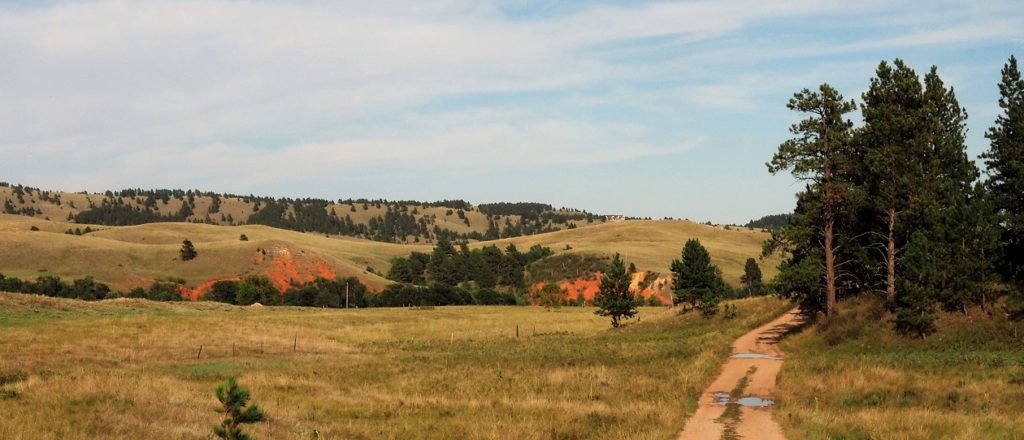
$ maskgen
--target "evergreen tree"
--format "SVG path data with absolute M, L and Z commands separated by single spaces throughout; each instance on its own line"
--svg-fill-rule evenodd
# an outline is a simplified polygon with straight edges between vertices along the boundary
M 671 264 L 671 270 L 673 274 L 673 282 L 674 300 L 676 304 L 689 303 L 692 308 L 698 308 L 703 301 L 708 303 L 702 310 L 707 315 L 713 314 L 717 307 L 718 300 L 721 296 L 725 285 L 718 267 L 711 262 L 710 254 L 700 243 L 698 239 L 692 238 L 686 242 L 682 252 L 682 260 L 674 260 Z
M 637 312 L 637 301 L 632 292 L 629 291 L 630 277 L 620 256 L 616 252 L 601 279 L 599 290 L 592 303 L 599 309 L 594 313 L 601 316 L 611 316 L 611 327 L 618 328 L 621 324 L 621 319 L 633 317 Z
M 183 261 L 188 261 L 193 259 L 197 256 L 197 252 L 194 247 L 191 241 L 187 239 L 185 239 L 181 248 L 180 252 L 180 256 Z
M 459 273 L 459 269 L 456 259 L 457 253 L 449 240 L 445 238 L 441 238 L 438 242 L 433 251 L 429 264 L 430 281 L 442 284 L 448 286 L 455 286 L 461 281 Z
M 1003 263 L 1001 269 L 1009 281 L 1015 283 L 1019 288 L 1024 286 L 1024 195 L 1024 131 L 1024 83 L 1015 57 L 1011 56 L 1002 70 L 1002 77 L 999 87 L 1000 94 L 999 105 L 1002 111 L 986 134 L 990 142 L 990 149 L 982 155 L 989 170 L 986 184 L 991 194 L 991 202 L 998 215 L 998 223 L 1001 227 Z
M 912 235 L 901 260 L 901 269 L 899 279 L 901 295 L 897 298 L 894 312 L 896 329 L 902 333 L 915 335 L 924 338 L 935 330 L 934 323 L 937 316 L 934 309 L 940 275 L 940 269 L 937 258 L 932 251 L 931 246 L 925 234 L 920 231 L 915 231 Z
M 224 419 L 219 426 L 214 427 L 213 432 L 218 438 L 230 440 L 247 440 L 251 438 L 241 430 L 241 425 L 254 423 L 264 420 L 265 415 L 258 405 L 247 406 L 250 396 L 248 389 L 238 386 L 236 379 L 232 376 L 228 378 L 226 383 L 218 385 L 215 390 L 215 395 L 222 406 L 217 412 L 224 414 Z
M 774 174 L 784 170 L 792 170 L 793 175 L 820 189 L 821 200 L 821 220 L 814 223 L 816 228 L 820 225 L 824 251 L 824 269 L 826 297 L 826 311 L 830 316 L 836 312 L 836 262 L 834 246 L 836 213 L 845 198 L 847 183 L 837 177 L 848 164 L 847 157 L 851 142 L 852 122 L 844 117 L 857 107 L 852 101 L 845 101 L 841 94 L 827 84 L 822 84 L 817 92 L 806 89 L 796 93 L 786 106 L 791 110 L 810 114 L 810 117 L 792 126 L 789 131 L 796 136 L 780 145 L 779 150 L 768 164 L 769 171 Z
M 760 294 L 763 282 L 762 279 L 762 273 L 755 259 L 753 258 L 748 258 L 745 263 L 744 269 L 744 273 L 741 278 L 741 281 L 746 288 L 748 296 L 752 296 Z
M 926 145 L 923 135 L 922 115 L 924 106 L 921 82 L 917 74 L 901 60 L 896 59 L 891 67 L 887 62 L 881 62 L 868 90 L 863 95 L 862 112 L 865 124 L 859 135 L 864 154 L 867 190 L 881 224 L 878 229 L 883 237 L 886 301 L 891 309 L 895 304 L 896 298 L 897 258 L 898 249 L 906 243 L 903 228 L 900 221 L 911 204 L 912 192 L 920 188 L 921 176 L 925 171 Z

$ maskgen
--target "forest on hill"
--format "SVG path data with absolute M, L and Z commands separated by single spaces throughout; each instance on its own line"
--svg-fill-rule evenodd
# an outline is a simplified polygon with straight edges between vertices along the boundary
M 0 182 L 0 197 L 3 201 L 3 213 L 97 225 L 122 226 L 161 222 L 186 222 L 225 225 L 256 224 L 297 231 L 354 237 L 393 243 L 434 243 L 441 239 L 459 242 L 490 240 L 557 231 L 604 222 L 605 217 L 576 209 L 558 208 L 542 203 L 495 203 L 476 206 L 462 200 L 423 202 L 409 200 L 357 199 L 278 198 L 227 194 L 195 190 L 158 190 L 127 189 L 96 194 L 47 191 L 22 185 Z

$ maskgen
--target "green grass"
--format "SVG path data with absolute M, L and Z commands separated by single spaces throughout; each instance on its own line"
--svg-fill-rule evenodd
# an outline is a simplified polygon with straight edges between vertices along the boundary
M 1024 323 L 1014 323 L 997 314 L 991 317 L 972 309 L 968 315 L 955 314 L 945 315 L 938 321 L 939 331 L 925 340 L 910 339 L 894 334 L 879 302 L 863 298 L 841 304 L 842 315 L 827 325 L 814 327 L 782 342 L 787 359 L 780 374 L 776 418 L 784 427 L 790 439 L 946 438 L 961 439 L 1024 438 L 1024 343 L 1018 335 L 1024 328 Z
M 0 438 L 209 438 L 209 429 L 217 420 L 212 392 L 216 384 L 234 374 L 271 417 L 251 430 L 259 438 L 333 438 L 667 438 L 676 435 L 695 408 L 698 396 L 716 375 L 735 338 L 788 309 L 786 302 L 768 298 L 738 300 L 739 318 L 705 320 L 692 313 L 682 316 L 662 308 L 642 308 L 639 321 L 617 331 L 589 308 L 565 307 L 552 312 L 536 307 L 439 307 L 431 309 L 382 309 L 342 310 L 278 307 L 250 308 L 198 303 L 171 304 L 121 300 L 90 303 L 14 294 L 0 294 L 0 317 L 19 316 L 23 322 L 26 309 L 60 311 L 5 329 L 0 342 L 0 375 L 22 371 L 28 379 L 5 386 L 18 395 L 0 400 Z

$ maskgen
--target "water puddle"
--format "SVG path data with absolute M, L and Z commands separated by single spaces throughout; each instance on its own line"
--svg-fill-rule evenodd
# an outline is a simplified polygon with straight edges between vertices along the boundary
M 757 359 L 778 360 L 782 360 L 782 357 L 765 354 L 757 353 L 737 353 L 730 356 L 730 358 L 735 359 Z
M 722 405 L 736 404 L 736 405 L 748 407 L 767 407 L 773 405 L 775 401 L 754 396 L 745 396 L 735 400 L 731 399 L 730 394 L 725 392 L 715 392 L 714 394 L 717 404 Z
M 738 399 L 736 403 L 742 406 L 751 407 L 765 407 L 770 406 L 774 404 L 773 400 L 766 399 L 759 397 L 752 396 L 743 397 Z

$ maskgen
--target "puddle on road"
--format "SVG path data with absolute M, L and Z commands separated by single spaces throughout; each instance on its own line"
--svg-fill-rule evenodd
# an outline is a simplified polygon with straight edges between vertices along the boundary
M 730 358 L 735 359 L 757 359 L 778 360 L 782 360 L 782 357 L 765 354 L 757 353 L 738 353 L 730 356 Z
M 729 393 L 723 392 L 715 392 L 714 394 L 717 404 L 722 405 L 736 404 L 741 406 L 750 407 L 767 407 L 773 405 L 775 401 L 754 396 L 745 396 L 736 400 L 732 400 Z
M 773 405 L 774 402 L 771 400 L 753 396 L 741 397 L 743 398 L 738 399 L 736 403 L 742 406 L 751 407 L 765 407 Z

